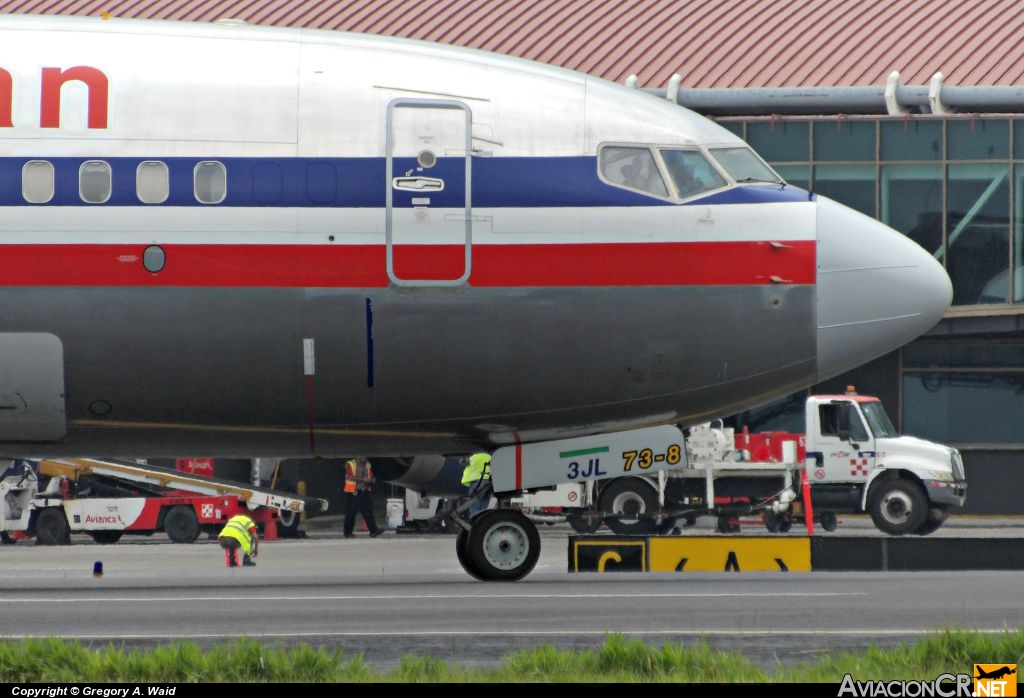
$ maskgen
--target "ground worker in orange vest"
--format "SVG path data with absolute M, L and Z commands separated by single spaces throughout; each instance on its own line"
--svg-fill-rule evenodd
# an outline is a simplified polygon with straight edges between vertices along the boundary
M 371 494 L 373 485 L 375 481 L 370 463 L 364 456 L 358 456 L 349 460 L 345 464 L 345 473 L 344 496 L 345 502 L 344 537 L 350 538 L 354 537 L 355 518 L 357 513 L 361 514 L 368 529 L 370 537 L 376 537 L 382 534 L 375 521 Z

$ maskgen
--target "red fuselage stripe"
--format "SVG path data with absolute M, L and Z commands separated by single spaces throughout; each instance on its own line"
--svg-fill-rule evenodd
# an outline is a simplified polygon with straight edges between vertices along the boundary
M 388 286 L 385 247 L 378 245 L 305 245 L 173 244 L 162 246 L 167 261 L 161 270 L 152 274 L 143 267 L 144 244 L 5 244 L 0 246 L 0 286 L 172 286 L 195 287 L 340 287 L 367 288 Z M 815 241 L 788 241 L 778 244 L 761 241 L 725 242 L 623 243 L 479 245 L 472 247 L 470 285 L 478 287 L 511 287 L 760 285 L 774 283 L 813 284 L 816 276 Z M 394 250 L 394 270 L 401 280 L 459 279 L 465 267 L 465 250 L 460 245 L 397 246 Z

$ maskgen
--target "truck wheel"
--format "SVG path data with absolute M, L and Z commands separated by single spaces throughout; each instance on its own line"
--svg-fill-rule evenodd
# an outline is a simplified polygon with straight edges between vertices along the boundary
M 284 538 L 295 538 L 299 537 L 299 529 L 301 522 L 301 513 L 293 511 L 279 510 L 277 524 L 277 532 L 279 537 Z
M 931 509 L 926 520 L 915 532 L 916 535 L 929 535 L 939 529 L 947 519 L 949 515 L 948 510 L 940 509 Z
M 188 506 L 181 505 L 171 508 L 166 515 L 164 521 L 164 530 L 170 540 L 176 543 L 193 543 L 199 536 L 200 528 L 197 517 L 193 509 Z
M 772 512 L 765 514 L 765 525 L 767 530 L 772 533 L 785 533 L 789 532 L 792 526 L 792 518 L 788 516 L 779 514 Z
M 741 531 L 741 527 L 737 519 L 725 516 L 718 516 L 716 522 L 716 531 L 719 533 L 731 534 L 732 533 L 738 533 Z
M 91 531 L 90 535 L 97 544 L 113 544 L 118 542 L 122 536 L 123 532 L 114 530 L 99 530 L 95 531 Z
M 832 532 L 836 530 L 837 526 L 837 517 L 835 513 L 829 512 L 821 514 L 819 523 L 825 532 Z
M 643 518 L 644 515 L 650 515 L 658 509 L 657 492 L 645 481 L 634 478 L 625 478 L 614 481 L 604 488 L 599 499 L 599 507 L 607 516 L 605 523 L 612 532 L 621 535 L 644 535 L 654 532 L 655 526 L 653 518 Z
M 578 533 L 583 534 L 590 534 L 594 533 L 599 529 L 603 522 L 602 517 L 596 514 L 576 513 L 567 515 L 567 520 L 572 529 Z
M 474 519 L 465 545 L 473 568 L 480 574 L 479 578 L 489 581 L 516 581 L 523 578 L 535 567 L 540 555 L 540 536 L 534 523 L 520 511 L 509 509 L 495 509 L 482 512 Z
M 886 480 L 879 484 L 872 495 L 869 506 L 871 517 L 877 528 L 886 534 L 896 536 L 914 533 L 924 524 L 927 516 L 927 505 L 924 494 L 916 483 L 903 479 Z
M 277 531 L 279 537 L 284 538 L 296 538 L 300 536 L 299 530 L 302 518 L 299 512 L 282 509 L 278 510 Z M 289 481 L 283 481 L 276 484 L 276 489 L 280 491 L 297 494 L 297 487 Z
M 41 545 L 70 545 L 70 528 L 62 507 L 47 507 L 37 513 L 35 524 L 36 544 Z

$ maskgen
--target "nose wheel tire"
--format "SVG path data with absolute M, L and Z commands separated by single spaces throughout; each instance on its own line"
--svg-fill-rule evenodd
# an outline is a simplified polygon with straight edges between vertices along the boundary
M 540 537 L 535 524 L 519 511 L 508 509 L 495 509 L 482 512 L 474 518 L 469 532 L 461 531 L 456 542 L 456 551 L 460 562 L 467 573 L 483 581 L 515 581 L 521 579 L 531 572 L 539 559 L 540 549 Z

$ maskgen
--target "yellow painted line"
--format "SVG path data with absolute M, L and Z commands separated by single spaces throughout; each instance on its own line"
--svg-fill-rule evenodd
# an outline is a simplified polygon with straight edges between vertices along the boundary
M 742 572 L 769 571 L 810 572 L 811 567 L 810 539 L 806 537 L 732 537 L 653 537 L 649 539 L 650 563 L 649 570 L 653 572 L 711 572 L 734 571 Z

